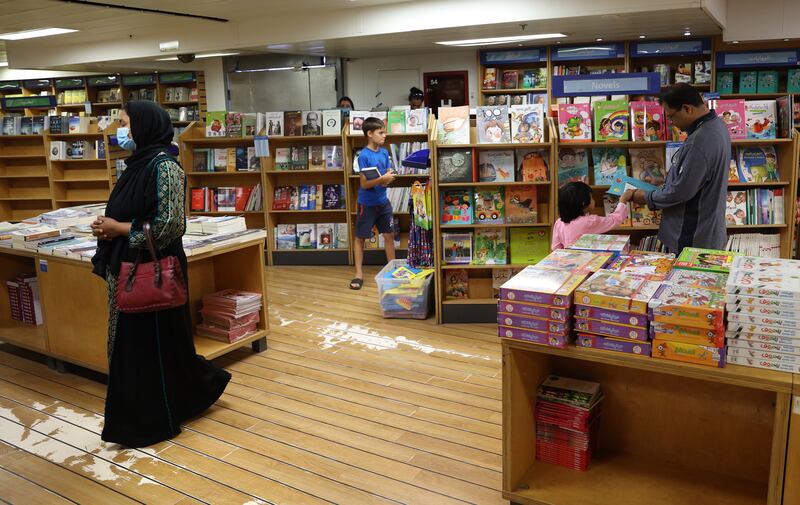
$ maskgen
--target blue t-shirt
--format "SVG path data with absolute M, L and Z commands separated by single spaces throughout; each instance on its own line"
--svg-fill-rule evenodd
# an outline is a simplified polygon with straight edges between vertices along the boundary
M 388 151 L 384 148 L 380 148 L 377 152 L 370 150 L 367 146 L 360 151 L 358 162 L 359 167 L 376 167 L 383 176 L 391 166 Z M 385 185 L 377 185 L 371 188 L 366 189 L 359 187 L 358 196 L 358 203 L 363 205 L 372 206 L 382 205 L 388 202 Z

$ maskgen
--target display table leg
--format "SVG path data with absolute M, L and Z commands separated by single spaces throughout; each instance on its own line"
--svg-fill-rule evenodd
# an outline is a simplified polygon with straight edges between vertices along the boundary
M 266 337 L 263 337 L 251 343 L 252 350 L 253 352 L 258 353 L 265 351 L 267 348 L 267 342 Z

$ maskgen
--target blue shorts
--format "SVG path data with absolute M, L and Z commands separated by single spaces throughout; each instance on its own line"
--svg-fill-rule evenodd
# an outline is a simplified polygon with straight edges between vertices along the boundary
M 379 233 L 392 233 L 393 210 L 390 202 L 375 206 L 364 205 L 359 203 L 356 224 L 356 238 L 367 239 L 371 238 L 373 226 L 376 226 Z

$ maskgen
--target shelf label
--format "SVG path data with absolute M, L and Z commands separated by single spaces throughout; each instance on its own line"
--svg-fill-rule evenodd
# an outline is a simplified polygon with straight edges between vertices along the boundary
M 52 84 L 49 79 L 34 79 L 32 80 L 27 80 L 23 81 L 23 86 L 27 89 L 46 89 L 50 88 Z
M 159 74 L 159 83 L 182 83 L 191 82 L 195 80 L 195 73 L 191 71 L 186 72 L 179 72 L 165 73 Z
M 254 136 L 255 157 L 270 157 L 269 150 L 269 141 L 268 136 Z
M 14 97 L 2 98 L 2 109 L 8 109 L 40 108 L 51 107 L 56 107 L 56 97 L 51 95 L 44 96 Z
M 572 46 L 556 47 L 552 49 L 552 55 L 551 59 L 554 61 L 562 61 L 588 59 L 600 59 L 625 58 L 624 43 L 608 43 L 610 44 Z
M 110 75 L 106 76 L 91 76 L 87 78 L 88 86 L 111 86 L 116 85 L 120 82 L 118 76 L 114 75 Z
M 63 89 L 82 88 L 84 85 L 84 78 L 66 78 L 62 79 L 55 79 L 55 87 L 58 89 Z
M 660 77 L 658 73 L 652 72 L 638 73 L 590 75 L 558 76 L 553 76 L 553 95 L 557 97 L 637 94 L 658 94 L 660 90 Z
M 541 62 L 546 61 L 547 57 L 545 48 L 522 48 L 518 49 L 490 50 L 481 51 L 481 61 L 482 65 L 497 64 L 522 63 L 535 62 Z
M 649 42 L 637 42 L 633 43 L 633 48 L 631 52 L 631 57 L 640 57 L 668 55 L 676 56 L 687 55 L 699 55 L 710 54 L 710 39 L 698 39 L 696 40 L 651 41 Z
M 48 264 L 47 260 L 43 259 L 39 259 L 39 268 L 40 272 L 45 273 L 48 271 Z
M 765 51 L 755 52 L 721 52 L 717 53 L 717 68 L 744 67 L 779 66 L 794 66 L 798 64 L 798 50 L 790 49 L 788 50 Z
M 142 75 L 122 75 L 122 81 L 123 85 L 138 85 L 155 84 L 155 74 L 144 74 Z
M 21 89 L 21 85 L 20 81 L 4 81 L 0 82 L 0 91 L 4 91 L 17 90 Z

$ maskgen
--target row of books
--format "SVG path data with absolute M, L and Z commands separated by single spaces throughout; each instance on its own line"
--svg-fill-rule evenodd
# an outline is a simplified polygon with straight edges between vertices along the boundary
M 481 228 L 471 232 L 442 234 L 443 260 L 446 264 L 499 265 L 512 264 L 527 264 L 536 263 L 548 254 L 550 246 L 550 235 L 548 229 L 520 228 L 513 228 L 509 230 L 502 228 Z
M 309 223 L 307 224 L 278 224 L 274 229 L 275 242 L 274 247 L 278 250 L 313 249 L 349 249 L 349 235 L 347 223 Z
M 261 184 L 259 183 L 251 187 L 195 187 L 190 189 L 190 212 L 243 212 L 263 210 L 263 200 Z
M 413 167 L 406 167 L 401 163 L 414 153 L 423 150 L 429 150 L 428 142 L 421 142 L 417 141 L 413 142 L 389 143 L 387 147 L 392 161 L 392 166 L 397 174 L 404 175 L 425 174 L 429 174 L 429 168 Z M 359 166 L 355 162 L 354 167 Z M 356 161 L 358 156 L 356 153 Z
M 476 108 L 476 129 L 478 143 L 483 144 L 510 143 L 539 143 L 545 141 L 545 118 L 546 112 L 543 104 L 525 104 L 527 105 L 495 106 L 481 106 Z
M 509 89 L 520 89 L 543 88 L 547 88 L 547 67 L 521 70 L 502 70 L 502 74 L 498 77 L 498 69 L 495 67 L 485 67 L 482 88 L 484 90 Z
M 58 92 L 56 96 L 56 100 L 58 105 L 77 105 L 82 104 L 87 101 L 87 93 L 85 89 L 74 89 L 72 90 L 67 90 Z
M 104 140 L 79 140 L 77 141 L 50 141 L 50 159 L 55 161 L 58 160 L 67 160 L 82 159 L 86 160 L 95 159 L 106 159 L 105 146 Z
M 196 87 L 166 87 L 164 94 L 164 103 L 175 102 L 179 102 L 198 101 L 198 91 Z
M 316 111 L 285 111 L 249 113 L 218 111 L 209 111 L 206 115 L 206 137 L 232 137 L 253 136 L 262 132 L 269 136 L 302 136 L 341 135 L 342 129 L 342 111 L 338 109 Z
M 274 170 L 342 170 L 343 166 L 342 149 L 340 145 L 314 145 L 308 146 L 279 147 L 275 149 L 275 159 Z
M 484 95 L 483 100 L 484 106 L 508 106 L 515 105 L 542 104 L 546 109 L 548 102 L 546 93 L 530 93 L 522 94 L 518 93 L 516 94 L 498 94 Z
M 711 80 L 711 61 L 696 61 L 694 62 L 681 62 L 672 64 L 666 63 L 661 63 L 653 65 L 652 71 L 658 73 L 660 77 L 660 83 L 662 87 L 677 83 L 709 84 Z M 644 66 L 639 70 L 642 72 L 648 72 L 650 67 Z
M 477 224 L 537 223 L 540 217 L 538 207 L 538 191 L 536 185 L 523 185 L 507 187 L 453 188 L 443 189 L 440 193 L 441 222 L 442 226 L 453 226 Z
M 248 171 L 258 171 L 261 167 L 260 160 L 255 153 L 255 147 L 251 147 L 239 146 L 241 147 L 221 148 L 197 148 L 192 151 L 192 172 L 225 172 Z
M 596 75 L 620 73 L 625 71 L 623 67 L 610 66 L 604 65 L 553 65 L 553 75 L 557 76 L 572 75 Z
M 11 319 L 30 325 L 42 325 L 43 321 L 39 288 L 38 279 L 35 273 L 22 275 L 6 281 L 6 285 L 9 299 Z
M 101 103 L 114 103 L 121 102 L 121 88 L 109 88 L 105 89 L 98 89 L 96 96 L 96 102 Z
M 196 106 L 183 106 L 176 108 L 165 108 L 172 121 L 181 121 L 185 122 L 190 121 L 199 121 L 201 118 L 199 108 Z
M 728 191 L 726 199 L 726 224 L 731 225 L 751 225 L 774 224 L 785 224 L 784 189 L 753 188 L 752 189 Z
M 127 89 L 127 101 L 141 100 L 156 101 L 157 99 L 156 92 L 156 88 L 140 88 L 136 89 Z
M 0 129 L 0 134 L 5 135 L 37 135 L 42 134 L 48 131 L 50 126 L 50 116 L 27 116 L 7 114 L 0 118 L 2 122 L 2 129 Z
M 778 93 L 780 79 L 778 71 L 774 70 L 741 70 L 738 74 L 738 80 L 737 93 L 760 94 L 758 93 L 773 94 Z M 715 92 L 722 94 L 734 94 L 735 74 L 731 71 L 718 71 L 716 74 L 716 83 Z M 787 74 L 787 93 L 796 93 L 800 92 L 800 72 L 796 69 L 788 69 Z
M 382 120 L 385 126 L 388 134 L 410 134 L 414 133 L 421 134 L 427 132 L 428 123 L 429 109 L 424 107 L 419 109 L 411 110 L 409 106 L 396 106 L 387 111 L 350 111 L 348 119 L 349 131 L 350 135 L 359 135 L 363 134 L 362 126 L 365 119 L 372 117 Z
M 491 150 L 469 149 L 445 149 L 437 151 L 437 170 L 440 183 L 493 182 L 546 182 L 550 181 L 549 164 L 549 151 L 544 149 Z
M 312 184 L 296 186 L 279 186 L 274 189 L 272 207 L 273 211 L 295 210 L 299 211 L 320 210 L 336 210 L 345 208 L 345 189 L 343 184 Z
M 767 258 L 776 258 L 780 257 L 781 247 L 779 234 L 739 233 L 734 234 L 730 234 L 725 249 L 728 251 L 737 252 L 745 255 L 762 257 Z

